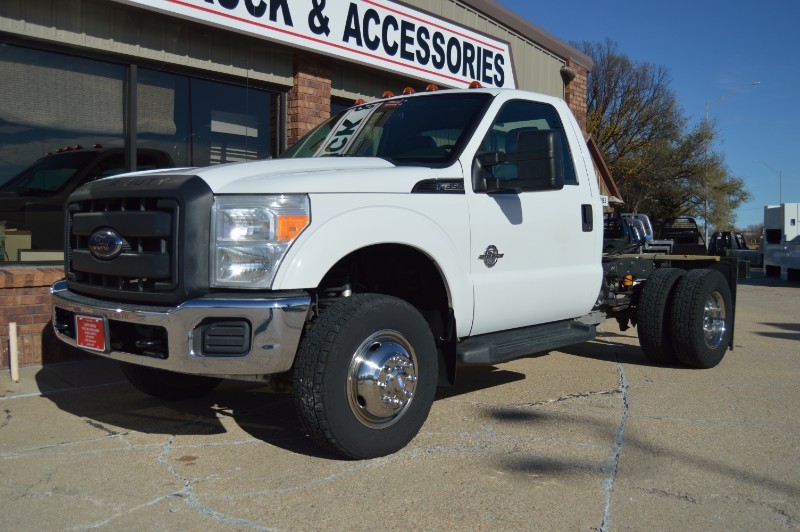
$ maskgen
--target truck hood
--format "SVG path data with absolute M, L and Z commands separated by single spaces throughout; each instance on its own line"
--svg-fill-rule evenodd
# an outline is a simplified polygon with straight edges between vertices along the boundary
M 215 194 L 266 194 L 289 193 L 409 193 L 418 181 L 436 178 L 438 170 L 425 167 L 397 166 L 383 159 L 377 158 L 324 157 L 316 158 L 281 159 L 225 164 L 202 168 L 182 169 L 173 169 L 169 171 L 148 172 L 149 175 L 194 174 L 205 180 Z

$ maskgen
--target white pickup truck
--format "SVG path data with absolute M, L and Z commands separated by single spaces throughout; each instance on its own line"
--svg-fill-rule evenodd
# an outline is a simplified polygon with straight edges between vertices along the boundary
M 291 371 L 296 408 L 305 429 L 322 447 L 351 458 L 379 457 L 402 448 L 416 435 L 430 411 L 437 385 L 453 384 L 460 364 L 492 364 L 593 339 L 597 325 L 613 316 L 623 329 L 636 324 L 644 353 L 653 361 L 707 368 L 716 365 L 733 343 L 736 265 L 718 257 L 604 255 L 601 199 L 590 155 L 573 115 L 561 99 L 516 90 L 474 89 L 421 92 L 358 105 L 333 116 L 276 160 L 144 172 L 98 180 L 72 193 L 66 208 L 65 279 L 53 285 L 53 324 L 58 337 L 66 343 L 119 361 L 133 386 L 163 399 L 184 399 L 208 392 L 223 378 L 260 380 Z

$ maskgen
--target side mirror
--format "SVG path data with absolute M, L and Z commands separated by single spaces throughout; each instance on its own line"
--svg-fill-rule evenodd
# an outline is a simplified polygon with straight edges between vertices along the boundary
M 519 163 L 519 178 L 523 185 L 524 190 L 560 190 L 564 185 L 564 175 L 561 138 L 556 130 L 532 130 L 520 133 L 518 140 L 520 162 Z
M 515 153 L 491 152 L 478 155 L 473 165 L 473 191 L 488 193 L 514 191 L 518 192 L 527 191 L 560 190 L 564 185 L 564 176 L 561 139 L 557 131 L 551 130 L 531 130 L 520 132 L 517 141 L 519 150 Z M 507 166 L 509 170 L 505 178 L 495 176 L 501 172 L 492 169 L 500 165 Z

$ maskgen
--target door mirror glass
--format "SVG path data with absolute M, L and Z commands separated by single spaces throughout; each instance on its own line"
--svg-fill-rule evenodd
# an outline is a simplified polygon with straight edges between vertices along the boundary
M 489 193 L 513 191 L 518 192 L 552 190 L 560 190 L 564 185 L 563 158 L 560 137 L 557 131 L 528 129 L 514 133 L 516 150 L 512 152 L 491 152 L 480 154 L 476 157 L 473 174 L 473 187 L 475 191 Z

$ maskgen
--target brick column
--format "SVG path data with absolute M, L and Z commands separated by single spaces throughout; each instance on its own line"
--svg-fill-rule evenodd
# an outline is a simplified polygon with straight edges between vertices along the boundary
M 287 146 L 291 146 L 305 134 L 330 116 L 331 86 L 331 76 L 330 69 L 325 62 L 313 56 L 298 54 L 294 54 L 294 61 L 293 88 L 288 92 L 287 113 Z
M 37 365 L 45 363 L 72 359 L 81 356 L 78 351 L 57 341 L 51 329 L 51 296 L 49 292 L 50 286 L 65 275 L 62 267 L 9 266 L 0 270 L 0 367 L 9 368 L 9 324 L 14 321 L 17 325 L 18 358 L 20 366 Z
M 585 68 L 572 60 L 568 60 L 563 70 L 562 68 L 562 75 L 565 81 L 565 100 L 575 116 L 585 136 L 586 133 L 587 97 L 587 79 L 588 73 Z M 569 76 L 563 74 L 565 69 L 571 72 Z M 574 72 L 574 77 L 570 76 Z

